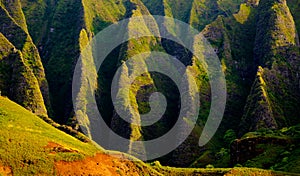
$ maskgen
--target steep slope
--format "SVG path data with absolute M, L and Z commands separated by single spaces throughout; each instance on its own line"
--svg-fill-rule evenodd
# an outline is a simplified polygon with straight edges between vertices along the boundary
M 47 82 L 45 78 L 44 68 L 43 67 L 39 53 L 37 49 L 32 40 L 27 28 L 26 20 L 22 10 L 20 1 L 14 1 L 12 2 L 7 2 L 2 5 L 3 9 L 7 10 L 7 20 L 9 21 L 5 21 L 8 23 L 9 27 L 5 28 L 2 29 L 2 33 L 7 36 L 8 39 L 15 45 L 17 49 L 21 50 L 24 56 L 24 58 L 30 68 L 33 70 L 34 74 L 37 78 L 42 92 L 45 100 L 48 104 L 49 99 Z M 20 39 L 19 39 L 15 36 L 10 34 L 15 32 L 15 30 L 17 35 L 23 36 L 25 36 Z M 22 31 L 20 31 L 19 27 L 21 27 Z
M 15 50 L 19 50 L 21 55 L 23 64 L 27 67 L 28 72 L 32 72 L 33 74 L 29 80 L 31 87 L 38 86 L 38 90 L 33 90 L 33 95 L 29 95 L 28 91 L 30 91 L 27 84 L 27 88 L 20 86 L 24 91 L 27 91 L 24 96 L 31 96 L 33 97 L 19 98 L 24 95 L 20 95 L 16 92 L 10 92 L 9 96 L 13 98 L 13 99 L 39 115 L 47 116 L 47 111 L 45 105 L 50 110 L 48 90 L 48 85 L 46 80 L 43 66 L 37 49 L 33 43 L 30 36 L 27 31 L 26 21 L 22 12 L 19 0 L 14 2 L 7 2 L 1 5 L 0 13 L 2 25 L 1 32 L 5 37 L 12 44 L 7 46 L 15 45 L 10 48 L 15 48 Z M 19 82 L 20 83 L 22 79 L 15 75 L 20 73 L 11 73 L 15 79 L 20 79 Z M 35 78 L 37 82 L 31 81 Z M 7 42 L 4 42 L 3 45 L 7 45 Z M 9 92 L 4 91 L 4 95 Z M 8 86 L 6 85 L 2 85 L 3 87 Z M 8 87 L 5 88 L 8 89 Z
M 47 116 L 47 112 L 45 107 L 43 98 L 40 90 L 38 86 L 38 82 L 32 71 L 28 66 L 25 61 L 22 53 L 18 50 L 0 33 L 1 46 L 0 47 L 0 64 L 1 68 L 0 75 L 1 80 L 0 89 L 2 95 L 6 95 L 20 104 L 24 107 L 38 115 Z
M 202 32 L 216 49 L 226 75 L 228 95 L 228 101 L 225 114 L 221 125 L 219 131 L 216 135 L 219 141 L 225 140 L 226 135 L 225 131 L 229 129 L 234 129 L 242 135 L 249 131 L 253 131 L 263 128 L 273 128 L 294 125 L 299 123 L 297 115 L 295 110 L 298 105 L 298 80 L 297 76 L 298 68 L 299 46 L 293 18 L 284 2 L 262 1 L 259 3 L 256 1 L 250 1 L 240 6 L 240 11 L 232 16 L 226 17 L 219 17 L 212 23 L 208 25 Z M 209 163 L 213 163 L 218 167 L 220 163 L 222 167 L 229 164 L 229 152 L 226 145 L 223 145 L 224 149 L 220 150 L 210 146 L 192 166 L 198 166 L 203 167 Z M 263 167 L 258 165 L 252 167 Z M 262 64 L 264 67 L 257 67 Z M 261 59 L 265 56 L 266 60 Z M 266 48 L 264 52 L 262 48 Z M 244 112 L 240 110 L 244 108 Z M 257 56 L 261 54 L 264 56 Z
M 46 74 L 49 85 L 51 104 L 54 111 L 53 117 L 55 121 L 62 123 L 66 123 L 72 111 L 71 94 L 71 78 L 74 65 L 79 56 L 79 36 L 83 23 L 83 8 L 80 1 L 58 1 L 54 3 L 50 1 L 46 3 L 49 7 L 48 18 L 49 24 L 44 32 L 45 38 L 41 43 L 40 51 L 45 69 Z
M 287 0 L 287 4 L 291 12 L 293 17 L 296 24 L 297 30 L 299 33 L 300 29 L 300 17 L 299 19 L 300 15 L 299 11 L 300 7 L 299 4 L 300 2 L 296 0 Z
M 1 32 L 12 44 L 15 48 L 21 52 L 24 64 L 31 70 L 34 75 L 33 76 L 38 82 L 33 84 L 37 84 L 40 92 L 33 94 L 42 94 L 42 100 L 37 99 L 36 103 L 38 107 L 31 107 L 30 110 L 34 111 L 38 111 L 39 115 L 47 116 L 47 111 L 45 108 L 45 104 L 48 109 L 50 109 L 48 89 L 48 85 L 46 80 L 43 66 L 38 51 L 36 47 L 33 43 L 31 38 L 28 32 L 24 15 L 22 11 L 21 6 L 19 1 L 12 2 L 6 2 L 6 4 L 1 4 L 1 17 L 2 25 Z M 20 99 L 18 102 L 24 104 Z M 26 105 L 26 107 L 30 107 L 30 105 Z M 36 86 L 32 85 L 30 86 Z M 35 98 L 29 98 L 34 99 Z
M 134 111 L 130 114 L 133 120 L 140 122 L 140 115 L 148 112 L 152 109 L 147 102 L 151 93 L 158 91 L 164 94 L 168 101 L 168 109 L 161 120 L 150 127 L 142 127 L 130 124 L 121 119 L 115 110 L 111 98 L 111 81 L 118 67 L 122 68 L 120 85 L 125 84 L 134 69 L 140 69 L 139 66 L 124 64 L 128 59 L 140 53 L 150 51 L 161 51 L 174 56 L 184 63 L 193 74 L 200 89 L 201 109 L 197 124 L 189 138 L 174 151 L 159 160 L 165 165 L 202 167 L 213 163 L 215 167 L 230 167 L 230 156 L 229 145 L 236 136 L 241 137 L 248 132 L 267 128 L 276 129 L 297 125 L 300 121 L 296 109 L 300 106 L 299 81 L 299 42 L 297 30 L 299 31 L 299 0 L 251 0 L 247 1 L 213 0 L 190 0 L 186 1 L 164 0 L 86 0 L 79 1 L 69 0 L 53 0 L 23 1 L 14 1 L 1 1 L 0 18 L 1 23 L 0 34 L 0 92 L 38 115 L 47 116 L 46 107 L 55 121 L 65 124 L 70 124 L 74 129 L 88 132 L 93 123 L 88 121 L 87 115 L 90 109 L 86 99 L 87 84 L 91 83 L 92 89 L 95 93 L 99 109 L 106 122 L 116 133 L 133 141 L 154 139 L 167 132 L 174 124 L 178 115 L 179 92 L 171 80 L 162 75 L 150 73 L 143 74 L 134 81 L 130 91 L 130 100 L 126 99 L 125 93 L 118 89 L 117 93 L 123 97 L 121 104 L 134 107 Z M 106 59 L 98 74 L 93 66 L 92 50 L 87 53 L 86 60 L 81 61 L 82 70 L 92 70 L 88 74 L 89 79 L 82 79 L 79 83 L 77 99 L 81 101 L 73 111 L 72 102 L 72 76 L 75 64 L 80 54 L 85 48 L 87 43 L 100 31 L 109 25 L 126 18 L 150 14 L 174 17 L 190 24 L 201 32 L 209 41 L 218 55 L 222 64 L 222 68 L 226 75 L 228 95 L 226 110 L 222 123 L 217 133 L 210 143 L 200 149 L 197 142 L 209 112 L 211 95 L 208 77 L 200 63 L 195 62 L 190 52 L 185 48 L 169 40 L 152 37 L 130 40 L 115 48 Z M 138 25 L 130 22 L 124 27 L 129 35 L 139 32 L 149 33 L 149 27 L 142 23 Z M 145 153 L 147 149 L 142 146 L 133 147 L 129 142 L 127 151 Z M 158 29 L 176 37 L 175 32 L 182 32 L 171 24 L 167 29 Z M 51 103 L 55 113 L 51 114 L 48 91 L 43 66 L 44 65 L 50 87 Z M 76 118 L 85 118 L 85 128 L 79 128 Z M 241 144 L 247 153 L 247 147 L 242 140 Z M 255 166 L 250 163 L 245 160 L 246 166 Z M 256 165 L 269 169 L 271 166 Z M 281 167 L 273 165 L 276 170 Z M 146 73 L 147 68 L 141 66 Z M 42 57 L 42 64 L 39 52 Z
M 104 153 L 104 151 L 90 143 L 84 143 L 56 129 L 20 106 L 6 98 L 0 96 L 0 124 L 1 128 L 0 133 L 0 142 L 0 168 L 6 168 L 4 173 L 16 175 L 52 175 L 56 174 L 61 175 L 73 175 L 90 174 L 97 175 L 101 174 L 110 175 L 122 174 L 139 175 L 143 173 L 150 175 L 159 175 L 159 173 L 147 166 L 141 162 L 137 162 L 127 161 Z M 114 155 L 123 155 L 121 154 L 115 153 Z M 4 172 L 0 169 L 0 173 Z
M 44 37 L 41 43 L 41 51 L 43 59 L 43 63 L 46 69 L 47 78 L 51 95 L 51 102 L 54 112 L 54 119 L 61 123 L 69 123 L 68 120 L 73 117 L 71 98 L 71 92 L 72 74 L 76 62 L 82 49 L 80 46 L 80 34 L 84 28 L 89 41 L 98 32 L 110 24 L 124 18 L 126 10 L 122 2 L 117 3 L 112 1 L 84 1 L 69 1 L 47 2 L 47 10 L 49 14 L 46 14 L 48 22 L 47 26 L 43 34 Z M 32 14 L 38 13 L 34 10 Z M 34 28 L 37 24 L 32 24 Z
M 219 16 L 211 23 L 206 26 L 201 32 L 208 40 L 211 44 L 219 58 L 222 65 L 222 69 L 226 76 L 227 96 L 226 110 L 221 124 L 217 132 L 211 142 L 203 148 L 196 150 L 199 153 L 196 159 L 191 163 L 191 167 L 204 167 L 212 162 L 215 167 L 229 167 L 229 150 L 227 149 L 232 139 L 224 140 L 226 135 L 229 134 L 235 139 L 235 130 L 238 131 L 238 127 L 243 112 L 240 110 L 244 108 L 248 94 L 249 94 L 254 75 L 253 46 L 255 35 L 255 29 L 256 15 L 255 4 L 250 3 L 241 4 L 239 12 L 229 16 Z M 208 109 L 198 118 L 202 119 L 202 123 L 199 123 L 200 129 L 204 126 L 210 107 L 210 87 L 203 88 L 199 92 L 207 91 L 206 96 L 201 97 L 201 109 Z M 202 84 L 205 83 L 205 79 L 200 81 Z
M 286 1 L 275 2 L 265 1 L 261 1 L 258 8 L 259 12 L 257 27 L 257 31 L 254 50 L 254 60 L 256 65 L 260 65 L 263 67 L 258 69 L 258 75 L 252 89 L 253 90 L 247 101 L 248 104 L 245 109 L 246 113 L 244 115 L 241 127 L 241 133 L 248 131 L 254 131 L 261 128 L 274 128 L 288 126 L 299 123 L 299 115 L 294 111 L 299 105 L 299 84 L 298 80 L 299 66 L 299 42 L 295 24 L 292 16 L 286 4 Z M 261 96 L 263 99 L 255 99 L 255 95 Z M 259 82 L 260 86 L 254 85 Z M 253 127 L 247 127 L 247 124 L 251 126 Z M 255 105 L 252 103 L 258 103 Z
M 47 116 L 47 112 L 44 101 L 45 99 L 47 102 L 47 93 L 48 91 L 47 82 L 44 77 L 44 73 L 43 69 L 38 52 L 31 40 L 30 36 L 20 27 L 10 15 L 3 5 L 1 5 L 0 14 L 1 19 L 2 23 L 1 34 L 1 77 L 2 81 L 1 88 L 2 94 L 8 96 L 25 107 L 38 115 Z M 23 18 L 19 19 L 20 23 L 22 22 L 24 28 L 25 28 Z M 17 39 L 14 35 L 20 36 Z M 16 13 L 17 10 L 13 12 Z M 22 17 L 24 16 L 18 14 Z M 13 15 L 17 16 L 16 14 Z
M 20 0 L 21 7 L 23 11 L 26 20 L 27 28 L 27 29 L 33 40 L 33 41 L 37 47 L 40 47 L 43 38 L 47 33 L 47 27 L 49 19 L 49 9 L 51 5 L 52 1 L 40 0 L 36 1 L 32 1 L 22 0 L 21 2 Z

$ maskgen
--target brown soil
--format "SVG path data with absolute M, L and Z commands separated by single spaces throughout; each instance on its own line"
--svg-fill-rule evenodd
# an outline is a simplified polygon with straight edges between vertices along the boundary
M 2 175 L 9 176 L 13 175 L 12 172 L 11 168 L 6 166 L 1 166 L 0 164 L 0 172 Z
M 121 175 L 125 175 L 138 176 L 141 171 L 142 168 L 138 167 L 137 166 L 136 164 L 131 161 L 123 160 L 119 158 L 116 158 L 110 155 L 106 154 L 96 154 L 96 156 L 92 157 L 88 157 L 83 160 L 70 162 L 63 161 L 59 161 L 55 163 L 55 166 L 56 174 L 65 176 L 70 175 L 99 175 L 104 176 Z

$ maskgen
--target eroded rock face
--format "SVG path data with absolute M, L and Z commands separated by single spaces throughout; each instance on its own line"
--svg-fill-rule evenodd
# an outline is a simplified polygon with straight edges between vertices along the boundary
M 0 87 L 1 95 L 7 96 L 14 101 L 34 113 L 43 116 L 47 116 L 47 112 L 41 92 L 39 86 L 38 82 L 31 69 L 27 65 L 24 60 L 21 51 L 17 50 L 0 32 L 0 39 L 1 43 L 0 50 L 1 55 L 0 60 Z
M 241 123 L 239 132 L 240 136 L 249 131 L 254 131 L 263 128 L 267 128 L 272 129 L 287 126 L 298 123 L 298 115 L 292 111 L 299 106 L 299 79 L 297 75 L 299 71 L 299 50 L 298 45 L 299 41 L 294 20 L 286 3 L 286 1 L 272 1 L 262 0 L 259 4 L 258 9 L 256 33 L 254 48 L 254 61 L 258 68 L 257 75 L 253 84 L 251 92 L 248 97 Z
M 0 12 L 0 17 L 1 25 L 0 29 L 1 37 L 1 47 L 0 49 L 3 54 L 0 55 L 1 65 L 2 65 L 1 74 L 6 76 L 1 77 L 6 81 L 11 80 L 6 84 L 2 84 L 1 88 L 4 94 L 37 115 L 48 116 L 46 108 L 50 109 L 50 103 L 48 89 L 48 85 L 39 53 L 28 32 L 25 18 L 21 8 L 21 5 L 19 1 L 6 1 L 1 5 Z

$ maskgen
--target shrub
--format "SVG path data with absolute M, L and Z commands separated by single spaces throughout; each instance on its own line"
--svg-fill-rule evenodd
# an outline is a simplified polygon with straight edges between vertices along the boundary
M 209 164 L 205 167 L 208 169 L 211 169 L 215 167 L 211 164 Z
M 223 139 L 226 144 L 226 145 L 230 145 L 231 143 L 232 142 L 237 138 L 236 135 L 235 131 L 231 129 L 230 129 L 226 131 L 224 136 Z

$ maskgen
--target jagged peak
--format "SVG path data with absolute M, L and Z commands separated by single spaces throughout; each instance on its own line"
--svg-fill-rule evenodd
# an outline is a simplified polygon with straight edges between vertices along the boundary
M 250 95 L 248 96 L 247 103 L 244 110 L 244 116 L 242 117 L 242 121 L 240 125 L 240 130 L 239 132 L 240 136 L 241 136 L 247 132 L 251 131 L 255 131 L 262 128 L 266 128 L 273 129 L 278 127 L 273 112 L 271 103 L 268 96 L 267 87 L 265 80 L 263 79 L 264 69 L 260 66 L 259 65 L 257 72 L 256 77 L 251 89 Z
M 298 42 L 298 38 L 295 23 L 288 7 L 285 0 L 284 1 L 270 0 L 261 0 L 258 8 L 259 12 L 257 26 L 257 30 L 255 42 L 254 54 L 254 58 L 258 64 L 265 66 L 266 65 L 271 66 L 271 64 L 278 55 L 283 55 L 292 47 L 296 46 Z

